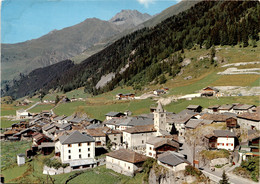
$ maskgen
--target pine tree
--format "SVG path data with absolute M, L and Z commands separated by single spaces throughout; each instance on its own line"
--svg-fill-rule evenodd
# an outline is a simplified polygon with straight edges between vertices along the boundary
M 60 99 L 59 100 L 59 95 L 57 95 L 55 101 L 55 105 L 57 105 Z
M 219 184 L 229 184 L 227 175 L 226 174 L 224 169 L 222 176 L 222 180 L 219 181 Z

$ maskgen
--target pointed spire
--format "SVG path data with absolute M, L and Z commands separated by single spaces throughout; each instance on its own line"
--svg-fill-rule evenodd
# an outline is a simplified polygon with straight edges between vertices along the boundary
M 160 101 L 158 101 L 158 105 L 156 109 L 157 112 L 164 112 L 164 110 Z

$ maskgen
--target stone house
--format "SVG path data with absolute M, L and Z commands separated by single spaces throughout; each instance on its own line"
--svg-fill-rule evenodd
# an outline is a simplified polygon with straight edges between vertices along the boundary
M 106 167 L 107 169 L 111 169 L 118 173 L 123 174 L 129 176 L 133 176 L 138 172 L 140 171 L 144 162 L 147 158 L 147 157 L 143 155 L 130 150 L 123 149 L 119 149 L 119 150 L 106 154 Z
M 260 122 L 260 111 L 256 111 L 258 112 L 250 113 L 243 113 L 237 116 L 237 120 L 239 125 L 242 127 L 249 129 L 253 129 L 260 130 L 259 124 Z
M 94 167 L 96 164 L 96 162 L 94 158 L 95 156 L 95 142 L 94 138 L 89 135 L 85 133 L 81 133 L 78 131 L 73 131 L 68 134 L 65 134 L 59 137 L 57 142 L 55 144 L 55 155 L 60 157 L 62 163 L 68 163 L 73 170 L 77 169 L 81 169 L 90 167 Z
M 239 115 L 243 113 L 249 112 L 247 113 L 252 113 L 254 108 L 257 106 L 254 105 L 240 104 L 238 104 L 233 107 L 233 112 Z
M 140 147 L 145 147 L 146 142 L 151 138 L 155 137 L 157 132 L 153 125 L 147 125 L 145 126 L 137 126 L 130 128 L 127 129 L 123 131 L 123 142 L 126 146 L 128 148 L 132 149 L 133 147 L 137 147 L 142 146 Z
M 106 116 L 106 120 L 110 120 L 114 118 L 118 118 L 126 116 L 124 115 L 126 114 L 119 112 L 110 112 L 105 115 Z
M 163 166 L 173 171 L 174 172 L 185 170 L 186 166 L 190 165 L 190 163 L 186 160 L 184 155 L 181 154 L 174 151 L 168 151 L 164 153 L 163 153 L 158 156 L 158 164 Z

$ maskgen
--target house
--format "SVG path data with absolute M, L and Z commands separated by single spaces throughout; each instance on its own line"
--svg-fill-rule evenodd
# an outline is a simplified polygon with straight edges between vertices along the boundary
M 260 111 L 256 111 L 258 112 L 250 113 L 246 112 L 246 113 L 239 114 L 237 117 L 238 124 L 242 127 L 249 129 L 255 129 L 260 130 L 259 124 L 260 122 Z
M 93 137 L 83 132 L 84 133 L 82 133 L 78 131 L 73 131 L 68 134 L 65 134 L 59 137 L 57 142 L 55 144 L 55 154 L 60 157 L 62 163 L 68 163 L 73 170 L 77 169 L 81 169 L 90 167 L 94 167 L 96 164 L 96 162 L 94 158 L 95 156 L 95 141 Z
M 258 157 L 260 156 L 259 149 L 259 143 L 260 137 L 258 132 L 254 130 L 248 130 L 248 134 L 247 141 L 242 143 L 241 144 L 239 150 L 239 154 L 242 158 L 242 160 L 246 160 L 248 157 L 252 157 L 256 156 Z
M 232 108 L 235 106 L 233 104 L 229 105 L 231 104 L 225 104 L 223 105 L 222 105 L 218 107 L 218 111 L 219 113 L 232 112 Z
M 67 122 L 62 121 L 68 116 L 63 115 L 62 116 L 58 116 L 53 119 L 53 122 L 55 123 L 62 124 Z
M 256 106 L 254 105 L 240 104 L 238 104 L 233 107 L 233 112 L 237 114 L 238 114 L 247 113 L 245 112 L 251 113 L 254 109 Z
M 218 112 L 218 108 L 221 106 L 218 105 L 214 105 L 209 107 L 208 108 L 208 113 L 212 113 L 210 114 L 214 113 L 217 113 Z
M 38 146 L 42 144 L 40 143 L 47 142 L 53 142 L 51 138 L 41 133 L 37 132 L 36 132 L 32 134 L 33 144 L 34 146 Z
M 25 121 L 20 121 L 19 123 L 15 123 L 11 125 L 12 129 L 24 128 L 28 128 L 29 126 L 29 122 Z
M 191 111 L 200 113 L 202 110 L 202 106 L 198 105 L 188 105 L 190 106 L 186 107 L 186 109 L 191 110 Z
M 217 114 L 212 114 L 207 113 L 203 114 L 200 118 L 201 119 L 207 120 L 211 120 L 216 123 L 222 123 L 226 122 L 226 118 L 227 120 L 230 116 L 231 115 Z
M 124 117 L 126 115 L 124 113 L 118 112 L 110 112 L 105 115 L 106 116 L 106 120 L 108 120 L 116 118 Z
M 174 151 L 168 151 L 164 153 L 163 153 L 158 156 L 158 164 L 163 166 L 175 172 L 185 170 L 186 166 L 190 165 L 190 163 L 186 160 L 184 155 L 181 154 Z
M 226 121 L 226 126 L 230 129 L 234 128 L 238 128 L 239 126 L 237 122 L 237 118 L 233 117 L 229 117 L 231 118 L 227 118 Z
M 123 174 L 129 176 L 133 176 L 139 171 L 140 171 L 144 162 L 147 158 L 147 157 L 143 155 L 130 150 L 123 149 L 119 149 L 119 150 L 106 154 L 106 167 L 107 169 L 111 169 L 118 173 Z
M 41 150 L 41 154 L 46 155 L 48 155 L 52 153 L 55 149 L 55 143 L 53 142 L 42 142 L 41 145 L 38 146 L 38 149 Z
M 235 133 L 228 130 L 214 130 L 214 134 L 217 138 L 217 149 L 224 149 L 233 151 L 235 147 L 236 143 L 235 137 L 236 139 L 236 135 Z
M 116 99 L 121 100 L 126 100 L 135 99 L 135 94 L 131 93 L 124 94 L 120 93 L 116 95 Z
M 180 143 L 174 140 L 166 138 L 158 137 L 157 137 L 149 139 L 146 143 L 146 156 L 156 158 L 161 154 L 167 151 L 178 151 L 180 146 Z
M 36 130 L 32 128 L 28 128 L 26 129 L 25 129 L 13 135 L 15 137 L 19 137 L 20 140 L 30 140 L 32 137 L 33 133 L 37 132 L 36 131 Z
M 121 131 L 126 129 L 129 128 L 136 126 L 149 125 L 153 125 L 154 123 L 154 122 L 153 118 L 146 117 L 140 116 L 130 117 L 126 116 L 128 117 L 123 117 L 119 119 L 116 121 L 116 125 L 115 129 Z
M 216 96 L 218 94 L 219 90 L 216 88 L 208 86 L 208 87 L 202 89 L 201 94 L 201 96 Z
M 8 130 L 3 133 L 4 135 L 4 139 L 6 139 L 6 140 L 10 138 L 8 137 L 11 137 L 15 134 L 19 132 L 16 130 Z
M 106 146 L 106 140 L 107 142 L 106 138 L 107 134 L 106 136 L 106 129 L 110 129 L 107 127 L 102 128 L 90 129 L 85 130 L 88 135 L 92 136 L 95 140 L 95 145 L 96 147 L 101 146 Z
M 206 125 L 211 124 L 214 122 L 211 120 L 195 119 L 190 119 L 185 125 L 185 131 L 188 130 L 194 129 L 198 127 L 200 125 Z
M 157 95 L 158 96 L 166 93 L 167 92 L 163 89 L 158 89 L 160 90 L 155 90 L 153 91 L 154 95 Z
M 19 109 L 21 110 L 17 110 L 16 113 L 16 118 L 19 119 L 30 119 L 32 117 L 30 113 L 23 109 Z
M 157 132 L 153 125 L 147 125 L 143 126 L 137 126 L 123 130 L 123 142 L 126 146 L 128 148 L 133 149 L 131 148 L 142 146 L 140 147 L 145 147 L 146 142 L 151 138 L 155 137 Z
M 116 146 L 117 145 L 121 145 L 123 141 L 122 137 L 122 133 L 121 131 L 109 129 L 110 130 L 106 131 L 106 133 L 108 137 L 108 138 L 112 144 L 112 145 Z
M 205 140 L 205 144 L 208 149 L 217 149 L 217 137 L 213 134 L 208 134 L 210 135 L 206 135 L 205 138 L 206 142 Z

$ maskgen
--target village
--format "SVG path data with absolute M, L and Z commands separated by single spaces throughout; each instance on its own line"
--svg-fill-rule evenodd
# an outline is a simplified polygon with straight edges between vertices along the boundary
M 230 172 L 237 167 L 239 167 L 242 161 L 252 157 L 259 157 L 259 133 L 260 111 L 259 106 L 235 103 L 232 104 L 216 105 L 204 108 L 198 104 L 192 104 L 188 106 L 182 111 L 178 113 L 170 112 L 166 111 L 159 100 L 156 106 L 146 107 L 150 109 L 150 113 L 137 116 L 132 116 L 131 111 L 121 112 L 111 112 L 104 114 L 105 118 L 103 122 L 99 119 L 89 118 L 87 114 L 79 114 L 75 113 L 70 116 L 57 116 L 51 111 L 43 111 L 40 113 L 31 114 L 24 110 L 17 110 L 15 118 L 21 121 L 13 125 L 0 135 L 2 141 L 18 141 L 25 140 L 32 141 L 32 146 L 23 153 L 17 154 L 17 165 L 25 165 L 26 159 L 31 158 L 38 154 L 49 155 L 54 152 L 54 156 L 50 162 L 55 161 L 60 162 L 60 168 L 51 167 L 51 164 L 43 166 L 43 174 L 50 175 L 54 175 L 93 168 L 102 165 L 106 165 L 106 168 L 127 176 L 135 176 L 136 173 L 141 172 L 143 163 L 149 158 L 156 159 L 158 164 L 175 173 L 184 170 L 188 166 L 192 166 L 198 168 L 208 177 L 213 181 L 218 182 L 224 169 Z M 228 158 L 218 158 L 211 160 L 207 160 L 201 153 L 212 150 L 225 150 L 228 154 Z M 207 87 L 201 96 L 216 96 L 217 89 Z M 229 174 L 231 183 L 236 183 L 238 176 L 233 177 Z M 121 99 L 126 97 L 116 95 Z M 250 183 L 250 181 L 243 178 L 246 182 Z M 132 93 L 127 95 L 131 98 Z

